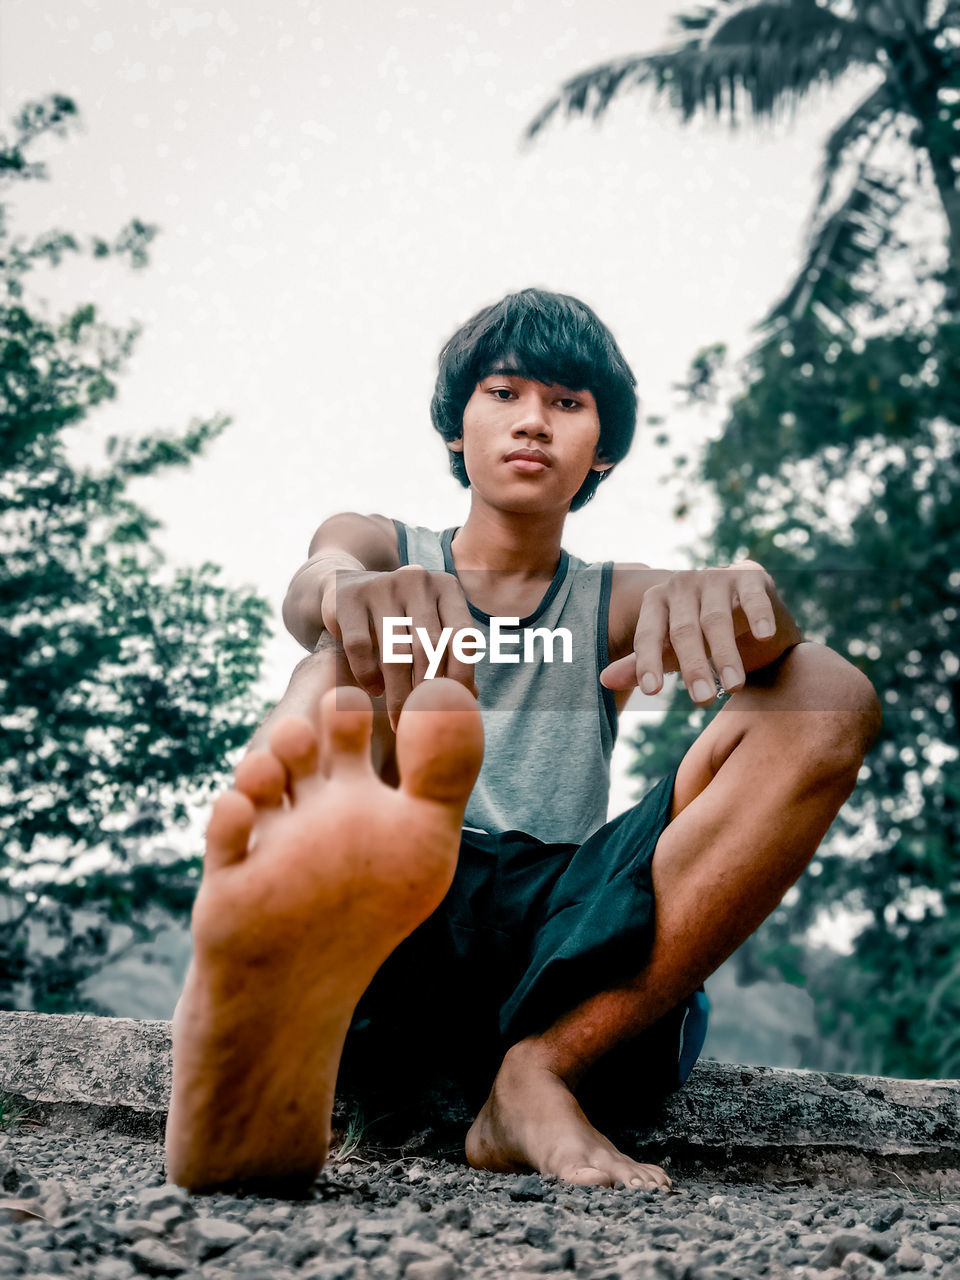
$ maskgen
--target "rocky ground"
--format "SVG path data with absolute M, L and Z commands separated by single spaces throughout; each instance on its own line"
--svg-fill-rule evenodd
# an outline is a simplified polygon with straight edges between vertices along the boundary
M 220 1195 L 199 1198 L 164 1184 L 160 1144 L 107 1134 L 78 1136 L 22 1124 L 0 1138 L 0 1277 L 88 1277 L 92 1280 L 127 1280 L 141 1276 L 175 1276 L 193 1280 L 447 1280 L 539 1277 L 551 1273 L 600 1280 L 746 1280 L 756 1277 L 809 1277 L 814 1280 L 866 1280 L 877 1275 L 960 1280 L 960 1200 L 939 1196 L 935 1186 L 833 1191 L 795 1184 L 744 1185 L 678 1179 L 673 1193 L 574 1188 L 537 1176 L 477 1174 L 454 1152 L 448 1160 L 363 1151 L 331 1162 L 307 1199 L 294 1201 Z

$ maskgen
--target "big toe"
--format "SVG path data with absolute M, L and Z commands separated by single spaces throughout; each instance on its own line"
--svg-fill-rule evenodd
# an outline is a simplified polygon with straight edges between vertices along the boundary
M 483 753 L 483 730 L 479 711 L 474 696 L 455 681 L 441 678 L 421 683 L 405 702 L 397 730 L 397 756 L 402 788 L 411 794 L 461 806 L 465 804 L 479 772 Z
M 612 1186 L 615 1181 L 612 1175 L 596 1166 L 586 1165 L 577 1165 L 561 1173 L 561 1179 L 575 1185 Z

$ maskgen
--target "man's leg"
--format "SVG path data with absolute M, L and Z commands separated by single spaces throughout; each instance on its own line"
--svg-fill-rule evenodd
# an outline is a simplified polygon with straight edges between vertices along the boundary
M 475 700 L 463 687 L 442 679 L 416 689 L 404 707 L 395 741 L 400 787 L 385 786 L 371 760 L 372 709 L 367 695 L 354 688 L 330 688 L 317 708 L 320 691 L 335 679 L 321 654 L 298 667 L 287 695 L 268 723 L 269 747 L 262 748 L 263 735 L 237 768 L 236 789 L 219 797 L 210 820 L 203 877 L 193 913 L 194 959 L 173 1021 L 173 1089 L 167 1131 L 167 1172 L 171 1179 L 196 1191 L 239 1182 L 281 1186 L 309 1183 L 326 1159 L 334 1087 L 342 1045 L 357 1001 L 384 958 L 440 903 L 456 867 L 463 810 L 482 756 L 482 730 Z
M 467 1137 L 467 1157 L 477 1167 L 504 1170 L 529 1167 L 576 1182 L 609 1185 L 670 1185 L 663 1170 L 631 1161 L 590 1125 L 572 1094 L 585 1071 L 616 1045 L 639 1034 L 692 993 L 762 922 L 801 874 L 851 790 L 879 723 L 878 701 L 867 679 L 847 662 L 822 646 L 803 644 L 731 700 L 686 754 L 677 775 L 671 820 L 658 841 L 651 869 L 657 908 L 654 941 L 647 965 L 634 980 L 590 997 L 540 1035 L 526 1038 L 507 1052 L 488 1099 Z

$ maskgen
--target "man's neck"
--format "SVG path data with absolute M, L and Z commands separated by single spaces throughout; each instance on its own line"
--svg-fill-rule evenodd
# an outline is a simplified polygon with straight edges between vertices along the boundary
M 453 540 L 454 561 L 458 570 L 490 570 L 532 577 L 553 576 L 560 557 L 562 532 L 566 513 L 537 514 L 508 512 L 490 507 L 476 499 L 475 494 L 469 516 Z

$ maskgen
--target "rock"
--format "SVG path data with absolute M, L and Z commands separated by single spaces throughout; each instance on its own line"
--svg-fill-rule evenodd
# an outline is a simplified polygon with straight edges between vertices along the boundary
M 337 1223 L 325 1232 L 323 1237 L 325 1242 L 337 1248 L 352 1246 L 357 1233 L 357 1223 L 346 1221 L 341 1223 Z
M 437 1248 L 413 1236 L 398 1236 L 391 1241 L 389 1247 L 389 1256 L 398 1263 L 401 1270 L 408 1269 L 411 1263 L 431 1260 L 437 1257 L 439 1252 Z
M 163 1225 L 151 1219 L 127 1218 L 116 1222 L 118 1238 L 134 1242 L 149 1238 L 157 1239 L 164 1234 Z
M 557 1271 L 564 1269 L 566 1256 L 563 1252 L 554 1250 L 549 1252 L 543 1252 L 537 1260 L 539 1271 L 543 1273 Z
M 309 1272 L 309 1280 L 355 1280 L 358 1265 L 353 1259 L 345 1259 L 322 1264 Z M 246 1273 L 246 1266 L 243 1271 Z
M 93 1264 L 90 1274 L 90 1280 L 129 1280 L 135 1273 L 133 1265 L 125 1259 L 117 1258 L 107 1258 L 100 1260 Z
M 468 1230 L 471 1223 L 471 1210 L 465 1203 L 460 1202 L 448 1207 L 443 1217 L 443 1223 L 462 1231 Z
M 923 1255 L 908 1241 L 904 1241 L 897 1250 L 894 1259 L 901 1270 L 912 1271 L 920 1271 L 923 1266 Z
M 404 1272 L 404 1280 L 455 1280 L 456 1274 L 456 1268 L 454 1260 L 449 1256 L 410 1262 Z
M 183 1188 L 170 1184 L 148 1187 L 139 1191 L 133 1199 L 143 1218 L 148 1218 L 159 1212 L 174 1207 L 192 1211 L 192 1196 Z
M 841 1268 L 844 1274 L 852 1280 L 874 1280 L 885 1273 L 882 1263 L 855 1251 L 851 1251 L 844 1259 Z
M 867 1224 L 872 1230 L 882 1232 L 887 1230 L 904 1216 L 904 1206 L 899 1203 L 894 1203 L 873 1215 Z
M 545 1190 L 542 1178 L 535 1174 L 516 1176 L 508 1188 L 509 1197 L 518 1202 L 544 1200 Z
M 532 1223 L 526 1228 L 522 1238 L 524 1242 L 538 1248 L 548 1248 L 553 1244 L 554 1233 L 553 1229 L 545 1224 Z
M 15 1274 L 26 1269 L 29 1260 L 27 1252 L 13 1244 L 0 1240 L 0 1274 Z
M 143 1239 L 130 1246 L 129 1257 L 139 1272 L 153 1276 L 177 1276 L 187 1269 L 187 1262 L 169 1246 L 157 1240 Z
M 220 1254 L 251 1237 L 251 1232 L 240 1223 L 213 1217 L 197 1217 L 190 1225 L 188 1236 L 191 1245 L 199 1261 L 203 1262 Z
M 814 1257 L 811 1265 L 819 1270 L 840 1266 L 847 1255 L 852 1252 L 857 1252 L 868 1258 L 883 1261 L 894 1252 L 895 1242 L 881 1236 L 843 1232 L 833 1236 L 827 1245 L 818 1256 Z
M 69 1197 L 64 1187 L 59 1183 L 50 1183 L 44 1185 L 42 1189 L 41 1202 L 43 1216 L 49 1221 L 56 1222 L 66 1217 L 70 1211 L 71 1206 Z

